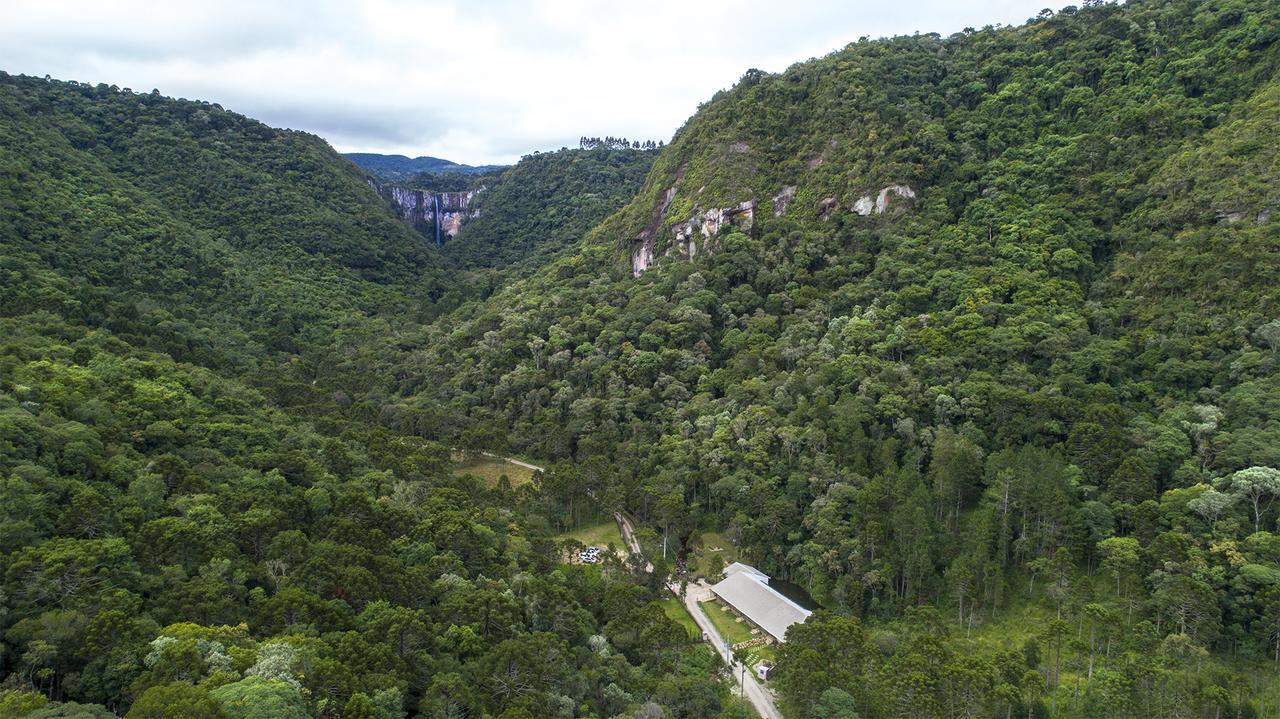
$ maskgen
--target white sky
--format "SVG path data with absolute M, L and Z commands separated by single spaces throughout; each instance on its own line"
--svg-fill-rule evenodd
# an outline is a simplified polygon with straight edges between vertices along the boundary
M 275 126 L 307 130 L 327 138 L 338 150 L 430 155 L 470 164 L 508 163 L 529 152 L 576 145 L 581 135 L 665 140 L 706 100 L 753 67 L 776 73 L 794 62 L 825 54 L 859 38 L 929 32 L 947 35 L 968 26 L 1022 23 L 1047 5 L 1046 0 L 791 0 L 651 0 L 622 3 L 582 0 L 447 0 L 282 1 L 256 0 L 154 1 L 0 0 L 0 68 L 7 72 L 107 84 L 214 102 Z

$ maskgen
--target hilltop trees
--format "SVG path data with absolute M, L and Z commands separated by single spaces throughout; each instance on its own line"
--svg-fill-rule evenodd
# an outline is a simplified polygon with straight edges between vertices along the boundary
M 630 141 L 624 137 L 616 137 L 608 136 L 604 138 L 583 136 L 580 140 L 580 148 L 584 150 L 606 149 L 615 150 L 654 150 L 662 148 L 665 144 L 660 140 Z

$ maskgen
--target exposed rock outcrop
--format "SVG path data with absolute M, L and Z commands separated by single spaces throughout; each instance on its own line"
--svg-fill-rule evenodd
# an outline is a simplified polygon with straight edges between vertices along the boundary
M 377 192 L 396 206 L 402 218 L 435 240 L 438 244 L 457 235 L 465 221 L 478 214 L 471 204 L 480 190 L 461 192 L 445 192 L 437 193 L 394 185 L 382 185 L 370 179 L 369 184 Z
M 887 210 L 889 206 L 891 193 L 905 199 L 915 199 L 916 194 L 910 186 L 896 184 L 882 189 L 877 197 L 875 211 L 877 214 L 881 214 Z
M 726 225 L 731 225 L 740 229 L 745 232 L 750 232 L 754 224 L 754 215 L 756 207 L 756 200 L 749 200 L 727 208 L 714 208 L 703 213 L 702 220 L 702 234 L 707 237 L 712 237 L 719 233 L 720 229 Z
M 677 254 L 691 259 L 725 228 L 730 226 L 745 232 L 750 232 L 754 224 L 756 200 L 749 200 L 730 207 L 714 208 L 697 212 L 689 219 L 672 226 L 673 240 L 667 254 Z M 633 276 L 638 277 L 651 266 L 654 260 L 656 229 L 675 195 L 675 187 L 667 190 L 659 207 L 655 208 L 653 219 L 650 224 L 636 239 L 630 255 L 630 263 Z
M 730 226 L 748 233 L 753 229 L 757 205 L 755 200 L 748 200 L 729 207 L 696 210 L 693 216 L 672 226 L 673 238 L 667 253 L 692 259 L 701 251 L 705 251 L 725 227 Z M 636 238 L 630 252 L 630 265 L 633 276 L 638 277 L 652 265 L 655 257 L 657 230 L 662 224 L 677 189 L 672 185 L 664 194 L 661 200 L 654 208 L 648 225 Z M 851 212 L 863 216 L 885 213 L 896 200 L 909 200 L 917 198 L 914 189 L 905 184 L 893 184 L 883 188 L 875 195 L 866 195 L 856 200 L 850 208 Z M 783 188 L 771 198 L 774 217 L 782 216 L 797 193 L 797 186 L 791 185 Z M 826 197 L 818 203 L 816 209 L 821 219 L 828 220 L 840 205 L 836 197 Z
M 638 242 L 633 250 L 630 258 L 633 277 L 638 277 L 653 263 L 653 238 Z
M 688 220 L 673 227 L 674 237 L 671 251 L 689 258 L 695 257 L 698 251 L 699 234 L 704 245 L 718 235 L 723 228 L 731 226 L 749 233 L 753 227 L 756 204 L 755 200 L 748 200 L 731 207 L 710 209 L 694 215 Z
M 787 206 L 795 197 L 797 186 L 791 185 L 783 188 L 778 194 L 773 197 L 773 209 L 775 217 L 783 215 L 785 213 Z
M 903 184 L 894 184 L 881 189 L 873 201 L 872 196 L 868 195 L 858 199 L 850 209 L 854 213 L 863 216 L 868 216 L 873 213 L 882 215 L 889 207 L 893 195 L 906 199 L 914 199 L 917 195 L 910 186 Z
M 1252 217 L 1252 211 L 1218 208 L 1214 210 L 1216 221 L 1221 224 L 1235 224 Z M 1270 220 L 1273 211 L 1272 208 L 1265 208 L 1258 212 L 1254 219 L 1255 224 L 1260 225 L 1266 224 Z
M 662 199 L 652 212 L 649 222 L 636 239 L 631 254 L 630 261 L 633 277 L 637 277 L 652 264 L 654 248 L 657 230 L 665 217 L 666 212 L 676 193 L 676 186 L 672 185 L 664 193 Z M 677 180 L 683 175 L 682 169 L 678 174 Z
M 835 197 L 826 197 L 818 203 L 817 211 L 822 220 L 828 220 L 837 205 L 837 201 Z

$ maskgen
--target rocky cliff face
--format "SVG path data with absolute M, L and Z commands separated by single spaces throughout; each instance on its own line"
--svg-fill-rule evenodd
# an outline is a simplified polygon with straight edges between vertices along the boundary
M 695 211 L 692 217 L 669 227 L 674 236 L 666 253 L 692 259 L 701 251 L 714 247 L 716 237 L 725 229 L 731 227 L 750 234 L 754 225 L 757 206 L 756 199 L 750 199 L 731 206 Z M 657 231 L 665 219 L 666 211 L 677 191 L 673 185 L 664 195 L 647 228 L 636 238 L 631 248 L 630 263 L 633 276 L 638 277 L 654 263 Z M 852 213 L 863 216 L 886 214 L 891 205 L 916 198 L 916 191 L 907 184 L 894 184 L 883 188 L 876 194 L 859 197 L 848 210 Z M 777 217 L 785 214 L 791 201 L 796 197 L 797 186 L 791 185 L 782 188 L 772 199 L 773 215 Z M 838 208 L 841 203 L 834 197 L 826 197 L 815 208 L 819 217 L 827 221 Z
M 472 205 L 474 198 L 481 190 L 458 192 L 445 192 L 435 193 L 423 190 L 391 185 L 383 185 L 370 179 L 369 186 L 395 205 L 403 219 L 428 236 L 433 238 L 438 245 L 456 236 L 464 222 L 479 213 Z
M 755 200 L 748 200 L 731 207 L 710 209 L 696 214 L 688 220 L 673 227 L 674 237 L 672 251 L 690 259 L 694 257 L 698 250 L 698 243 L 702 242 L 704 246 L 718 236 L 721 230 L 726 227 L 734 227 L 749 233 L 753 225 L 756 206 Z
M 676 254 L 691 259 L 698 253 L 700 244 L 705 250 L 725 227 L 734 227 L 744 232 L 750 232 L 754 222 L 757 201 L 753 199 L 744 201 L 733 206 L 696 211 L 692 217 L 671 227 L 673 237 L 667 255 Z M 651 228 L 640 234 L 632 249 L 630 261 L 633 276 L 638 277 L 654 262 L 656 232 Z M 662 204 L 657 213 L 659 222 L 675 193 L 674 187 L 667 191 Z
M 883 214 L 890 205 L 893 195 L 903 199 L 914 199 L 917 195 L 909 185 L 895 184 L 881 189 L 875 198 L 874 203 L 870 195 L 859 198 L 851 208 L 854 213 L 864 216 L 870 215 L 873 211 L 877 214 Z

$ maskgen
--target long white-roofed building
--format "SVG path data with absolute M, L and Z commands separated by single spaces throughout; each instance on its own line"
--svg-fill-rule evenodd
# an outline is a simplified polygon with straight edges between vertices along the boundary
M 711 587 L 711 591 L 721 600 L 752 624 L 780 643 L 784 641 L 786 631 L 792 624 L 803 623 L 812 613 L 769 586 L 769 576 L 749 565 L 735 562 L 726 567 L 724 579 Z

